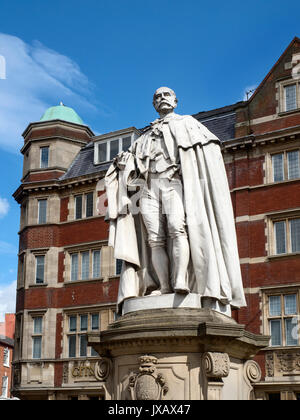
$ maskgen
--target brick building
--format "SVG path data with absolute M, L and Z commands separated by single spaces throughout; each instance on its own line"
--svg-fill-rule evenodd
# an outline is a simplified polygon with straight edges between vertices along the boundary
M 39 122 L 30 124 L 24 133 L 24 165 L 22 183 L 14 195 L 21 207 L 20 243 L 14 368 L 14 394 L 24 399 L 105 399 L 105 385 L 97 376 L 97 354 L 87 346 L 86 334 L 105 329 L 115 316 L 115 305 L 121 262 L 113 259 L 112 251 L 108 246 L 108 227 L 100 210 L 104 201 L 101 182 L 112 158 L 120 151 L 127 148 L 143 132 L 133 127 L 97 136 L 85 125 L 75 111 L 62 105 L 49 109 Z M 295 38 L 248 101 L 193 115 L 221 139 L 235 214 L 241 265 L 248 307 L 234 312 L 235 318 L 252 332 L 271 335 L 270 346 L 257 356 L 264 378 L 255 388 L 255 399 L 300 399 L 300 344 L 297 332 L 300 312 L 300 76 L 300 39 Z
M 15 320 L 15 314 L 5 314 L 5 321 L 0 323 L 0 383 L 1 387 L 0 394 L 0 398 L 11 398 L 12 373 L 12 366 L 13 356 L 14 342 Z

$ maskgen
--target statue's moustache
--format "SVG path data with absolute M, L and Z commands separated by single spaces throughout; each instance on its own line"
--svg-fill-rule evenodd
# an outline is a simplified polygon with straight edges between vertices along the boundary
M 172 103 L 169 101 L 165 100 L 163 101 L 158 105 L 159 107 L 163 105 L 168 105 L 172 106 Z

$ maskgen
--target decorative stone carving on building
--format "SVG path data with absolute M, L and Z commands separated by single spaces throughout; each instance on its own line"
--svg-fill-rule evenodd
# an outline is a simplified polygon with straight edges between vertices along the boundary
M 251 360 L 250 360 L 248 361 L 247 361 L 244 367 L 244 371 L 246 376 L 246 378 L 251 384 L 259 382 L 261 380 L 262 374 L 260 366 L 255 361 Z
M 94 371 L 96 379 L 99 381 L 106 381 L 112 370 L 112 363 L 110 359 L 106 358 L 101 358 L 101 360 L 97 361 L 95 365 Z
M 19 364 L 15 364 L 13 370 L 13 378 L 14 386 L 19 386 L 21 382 L 21 366 Z
M 267 377 L 274 377 L 274 356 L 273 352 L 271 352 L 266 354 L 266 371 Z
M 63 383 L 65 384 L 69 382 L 69 363 L 64 363 L 63 368 Z
M 206 352 L 203 357 L 203 364 L 206 375 L 209 378 L 224 378 L 229 376 L 230 370 L 230 359 L 227 353 L 220 353 Z
M 300 353 L 286 352 L 279 352 L 281 353 L 277 353 L 278 365 L 278 371 L 284 374 L 300 373 Z
M 163 374 L 157 372 L 156 364 L 158 359 L 152 356 L 146 355 L 139 358 L 140 364 L 139 373 L 131 375 L 129 379 L 129 389 L 132 400 L 162 400 L 164 396 L 168 391 L 168 386 L 164 377 Z

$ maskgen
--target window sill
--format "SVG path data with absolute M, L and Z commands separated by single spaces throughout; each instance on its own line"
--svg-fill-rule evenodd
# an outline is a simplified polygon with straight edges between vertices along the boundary
M 295 182 L 300 181 L 300 178 L 296 178 L 292 179 L 286 179 L 282 181 L 270 181 L 263 185 L 267 187 L 270 186 L 286 184 Z
M 278 116 L 281 117 L 288 116 L 293 114 L 298 113 L 300 112 L 300 108 L 296 108 L 296 109 L 288 111 L 282 111 L 278 113 Z
M 48 283 L 43 283 L 39 284 L 33 283 L 31 284 L 29 284 L 28 287 L 31 288 L 47 287 L 48 287 Z
M 267 259 L 272 261 L 273 260 L 282 259 L 286 259 L 291 258 L 297 256 L 299 256 L 300 254 L 300 252 L 296 252 L 294 253 L 290 253 L 275 255 L 269 255 L 267 258 Z
M 70 286 L 84 283 L 84 284 L 86 283 L 101 282 L 101 283 L 104 282 L 104 277 L 100 277 L 98 278 L 92 279 L 80 280 L 68 281 L 64 282 L 65 287 L 66 286 Z
M 263 349 L 264 352 L 269 352 L 284 351 L 288 351 L 288 350 L 292 352 L 294 351 L 298 351 L 300 350 L 300 346 L 298 345 L 296 346 L 276 346 L 276 347 L 270 346 Z

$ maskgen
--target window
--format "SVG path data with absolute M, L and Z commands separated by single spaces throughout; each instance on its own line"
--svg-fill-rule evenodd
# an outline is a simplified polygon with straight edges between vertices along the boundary
M 122 137 L 104 141 L 98 143 L 96 147 L 95 158 L 95 163 L 97 164 L 113 160 L 121 151 L 127 151 L 131 145 L 133 141 L 133 135 L 129 135 Z
M 43 324 L 43 318 L 41 317 L 34 317 L 33 320 L 33 334 L 32 338 L 33 348 L 33 359 L 41 359 L 42 351 L 42 344 Z
M 98 146 L 98 162 L 103 162 L 107 161 L 107 151 L 108 147 L 106 142 L 104 143 L 100 143 Z
M 45 169 L 49 167 L 49 147 L 41 147 L 40 152 L 40 168 Z
M 99 315 L 98 313 L 96 314 L 92 314 L 91 317 L 92 317 L 91 326 L 92 331 L 99 330 Z
M 274 231 L 274 237 L 275 241 L 274 246 L 274 250 L 276 255 L 280 255 L 300 252 L 300 218 L 289 218 L 291 219 L 286 219 L 278 221 L 273 221 Z
M 77 281 L 78 279 L 78 269 L 79 259 L 78 254 L 72 254 L 71 259 L 71 281 Z
M 82 195 L 80 195 L 75 197 L 75 216 L 76 220 L 81 219 L 82 219 L 83 212 L 82 211 L 82 205 L 83 199 Z
M 122 138 L 122 145 L 121 150 L 126 151 L 130 148 L 131 144 L 131 138 L 130 136 L 128 137 Z
M 35 283 L 38 284 L 43 284 L 45 280 L 45 256 L 36 256 L 36 276 Z
M 8 367 L 10 366 L 10 352 L 9 348 L 5 348 L 3 354 L 3 366 Z
M 99 250 L 83 251 L 85 252 L 71 254 L 71 281 L 83 280 L 96 279 L 101 276 L 101 251 Z
M 90 259 L 90 253 L 89 251 L 87 252 L 83 252 L 81 255 L 82 260 L 81 269 L 82 267 L 81 274 L 81 278 L 82 280 L 86 280 L 89 279 L 90 275 L 89 263 Z
M 117 259 L 116 262 L 116 275 L 120 275 L 122 270 L 123 261 L 119 259 Z
M 93 349 L 88 347 L 87 338 L 87 334 L 90 332 L 100 331 L 100 315 L 98 311 L 94 313 L 79 314 L 68 316 L 68 335 L 67 339 L 68 343 L 68 357 L 72 358 L 79 357 L 95 357 L 99 356 Z
M 93 217 L 94 213 L 94 194 L 92 193 L 88 193 L 86 196 L 86 217 Z
M 274 347 L 289 346 L 299 346 L 299 340 L 298 332 L 299 322 L 299 292 L 274 295 L 269 295 L 267 308 L 268 312 L 268 322 L 269 334 L 271 338 L 270 346 Z
M 299 81 L 295 80 L 289 80 L 281 83 L 280 84 L 280 111 L 284 113 L 285 112 L 291 112 L 299 109 L 300 107 L 300 86 Z
M 41 199 L 43 200 L 38 200 L 38 222 L 39 224 L 43 224 L 47 223 L 47 199 Z
M 86 218 L 95 216 L 94 215 L 94 193 L 93 192 L 82 195 L 75 196 L 75 219 L 78 220 L 83 218 L 86 217 Z
M 300 178 L 300 167 L 299 150 L 294 150 L 292 151 L 288 151 L 272 155 L 272 172 L 273 182 L 279 182 L 287 180 L 291 180 Z
M 284 87 L 285 95 L 285 110 L 286 112 L 291 111 L 297 109 L 297 84 L 294 84 Z
M 99 278 L 101 275 L 101 254 L 100 250 L 95 250 L 97 251 L 93 251 L 93 278 Z
M 8 396 L 8 378 L 7 376 L 3 376 L 2 379 L 2 392 L 1 396 L 4 398 L 7 398 Z
M 118 139 L 110 142 L 110 153 L 109 160 L 113 160 L 113 158 L 117 156 L 119 152 L 119 141 Z

